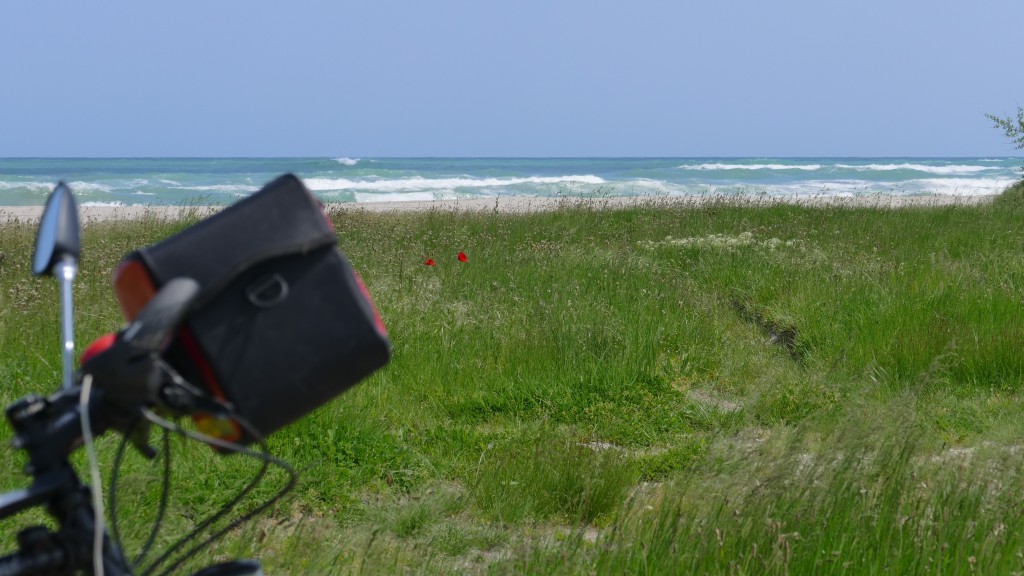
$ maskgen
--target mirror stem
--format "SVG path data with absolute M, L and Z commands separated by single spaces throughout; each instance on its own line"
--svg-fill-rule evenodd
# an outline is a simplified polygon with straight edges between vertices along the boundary
M 71 388 L 73 384 L 74 353 L 75 349 L 74 338 L 73 311 L 72 288 L 74 279 L 77 273 L 77 262 L 75 258 L 66 254 L 56 265 L 56 272 L 61 284 L 62 305 L 63 349 L 63 387 L 66 391 Z

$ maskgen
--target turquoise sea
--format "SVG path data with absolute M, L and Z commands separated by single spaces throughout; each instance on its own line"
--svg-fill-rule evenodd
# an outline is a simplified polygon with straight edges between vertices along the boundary
M 368 202 L 516 196 L 718 196 L 759 195 L 795 197 L 886 195 L 994 195 L 1021 177 L 1022 158 L 487 158 L 128 158 L 124 159 L 0 158 L 0 205 L 41 205 L 58 180 L 69 184 L 82 205 L 139 205 L 228 204 L 255 191 L 281 173 L 292 172 L 303 178 L 309 188 L 325 202 Z

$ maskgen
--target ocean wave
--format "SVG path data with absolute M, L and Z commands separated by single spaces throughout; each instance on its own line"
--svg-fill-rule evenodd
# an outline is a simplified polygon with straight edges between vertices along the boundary
M 905 163 L 899 164 L 875 164 L 859 165 L 835 164 L 835 168 L 863 171 L 884 171 L 907 170 L 942 175 L 971 174 L 983 171 L 993 170 L 999 168 L 988 166 L 958 165 L 935 166 L 931 165 Z
M 755 186 L 724 186 L 713 189 L 712 194 L 741 195 L 761 195 L 783 197 L 846 197 L 879 195 L 884 196 L 942 195 L 957 196 L 982 196 L 998 194 L 1015 181 L 1010 179 L 936 178 L 927 178 L 894 182 L 877 182 L 858 180 L 811 180 L 786 184 Z
M 667 192 L 671 191 L 671 189 L 667 182 L 659 180 L 641 178 L 635 180 L 630 183 L 633 186 L 641 188 L 645 188 L 657 191 Z
M 789 197 L 793 196 L 852 195 L 859 193 L 868 193 L 871 187 L 878 183 L 860 180 L 805 180 L 782 184 L 716 184 L 701 182 L 669 182 L 647 179 L 637 179 L 618 186 L 608 187 L 614 196 L 618 192 L 641 195 L 692 196 L 772 196 Z
M 690 186 L 675 184 L 660 180 L 640 178 L 624 183 L 626 189 L 641 190 L 648 193 L 661 194 L 670 194 L 685 193 L 689 190 Z M 618 188 L 612 185 L 613 191 Z
M 816 164 L 739 164 L 717 163 L 705 163 L 703 164 L 689 164 L 677 166 L 677 169 L 705 171 L 727 171 L 732 170 L 763 171 L 783 171 L 790 170 L 813 171 L 836 169 L 859 171 L 876 171 L 881 172 L 903 170 L 915 171 L 939 175 L 950 175 L 971 174 L 985 171 L 998 170 L 1000 167 L 968 165 L 931 165 L 915 163 L 836 164 L 832 165 Z
M 114 187 L 104 184 L 93 182 L 76 181 L 67 184 L 73 192 L 99 192 L 108 193 L 114 190 Z
M 309 189 L 315 191 L 360 190 L 379 192 L 407 192 L 443 189 L 474 188 L 485 188 L 511 186 L 530 184 L 544 185 L 561 184 L 578 184 L 599 185 L 607 183 L 604 179 L 591 175 L 571 175 L 571 176 L 511 178 L 426 178 L 418 177 L 369 181 L 326 178 L 310 178 L 304 180 Z
M 908 157 L 857 158 L 700 158 L 613 160 L 590 159 L 573 161 L 525 159 L 483 161 L 479 159 L 434 161 L 345 157 L 317 159 L 305 176 L 306 185 L 324 200 L 350 202 L 484 198 L 513 195 L 550 197 L 567 196 L 752 196 L 927 195 L 932 194 L 995 195 L 1020 178 L 1021 158 L 930 158 Z M 95 161 L 81 171 L 63 176 L 81 201 L 172 204 L 184 197 L 205 197 L 216 203 L 229 203 L 260 190 L 267 167 L 261 162 L 229 160 L 225 171 L 222 160 L 159 163 L 133 171 L 122 171 L 116 161 Z M 0 204 L 21 205 L 41 204 L 58 181 L 49 164 L 37 170 L 33 161 L 3 160 L 17 172 L 0 173 Z
M 91 201 L 82 203 L 82 207 L 123 207 L 127 205 L 125 203 L 116 201 L 106 202 Z
M 55 183 L 39 182 L 34 182 L 30 181 L 24 182 L 12 181 L 0 181 L 0 190 L 9 190 L 24 189 L 34 191 L 47 192 L 52 191 L 55 187 Z
M 174 187 L 175 189 L 184 190 L 204 191 L 213 192 L 237 192 L 251 193 L 260 190 L 259 186 L 236 184 L 218 184 L 214 185 L 179 186 Z
M 910 190 L 914 190 L 925 193 L 961 196 L 983 196 L 1000 194 L 1009 186 L 1017 181 L 1013 179 L 1001 178 L 984 179 L 962 178 L 937 178 L 935 179 L 923 179 L 911 180 L 901 183 L 901 187 Z
M 429 192 L 399 193 L 362 193 L 356 192 L 355 197 L 356 203 L 381 202 L 412 201 L 432 201 L 437 199 L 433 193 Z
M 793 170 L 814 171 L 822 169 L 822 164 L 804 164 L 798 165 L 776 164 L 735 164 L 713 163 L 706 163 L 697 165 L 681 165 L 676 168 L 688 170 L 716 171 L 735 170 Z
M 116 180 L 112 182 L 115 188 L 132 188 L 146 186 L 150 185 L 150 180 L 145 178 L 135 178 L 137 179 L 122 180 L 118 181 Z

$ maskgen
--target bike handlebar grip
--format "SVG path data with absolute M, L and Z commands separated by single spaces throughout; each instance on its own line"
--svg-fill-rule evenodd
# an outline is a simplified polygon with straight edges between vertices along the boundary
M 62 549 L 56 548 L 28 555 L 20 553 L 0 558 L 0 576 L 30 576 L 45 573 L 52 573 L 66 564 L 66 554 Z

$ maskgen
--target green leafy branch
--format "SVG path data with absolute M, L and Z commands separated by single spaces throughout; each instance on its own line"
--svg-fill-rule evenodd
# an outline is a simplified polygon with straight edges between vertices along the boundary
M 1008 138 L 1014 143 L 1017 149 L 1024 149 L 1024 108 L 1018 107 L 1018 111 L 1016 120 L 1009 116 L 1003 118 L 990 113 L 985 116 L 995 123 L 994 127 L 1003 130 Z

